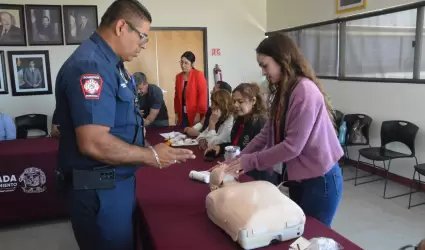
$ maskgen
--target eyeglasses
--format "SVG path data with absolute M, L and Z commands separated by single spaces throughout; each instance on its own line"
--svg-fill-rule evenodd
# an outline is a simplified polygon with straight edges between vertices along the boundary
M 189 65 L 192 64 L 188 61 L 185 61 L 181 60 L 178 62 L 182 65 Z
M 135 32 L 138 33 L 139 36 L 143 46 L 145 44 L 149 41 L 149 38 L 147 34 L 142 33 L 136 29 L 134 25 L 133 25 L 129 22 L 125 20 L 125 21 L 130 28 Z

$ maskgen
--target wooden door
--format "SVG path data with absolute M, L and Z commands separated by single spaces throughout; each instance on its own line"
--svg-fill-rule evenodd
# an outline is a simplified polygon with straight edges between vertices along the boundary
M 150 40 L 146 49 L 141 52 L 138 57 L 129 62 L 125 63 L 127 70 L 132 74 L 139 71 L 146 74 L 149 83 L 155 84 L 164 90 L 164 100 L 168 110 L 170 125 L 175 125 L 174 101 L 175 89 L 175 77 L 181 70 L 179 62 L 182 54 L 186 51 L 192 51 L 196 57 L 195 68 L 204 72 L 204 55 L 203 32 L 199 30 L 154 30 L 149 33 Z
M 159 85 L 165 92 L 163 97 L 168 109 L 170 124 L 175 124 L 174 100 L 175 92 L 175 78 L 177 74 L 181 72 L 180 62 L 180 58 L 183 53 L 187 51 L 192 51 L 195 55 L 196 59 L 195 64 L 195 68 L 196 68 L 203 72 L 204 70 L 203 36 L 202 31 L 198 31 L 157 31 L 158 62 L 159 67 Z
M 134 74 L 136 72 L 143 72 L 147 76 L 148 82 L 153 84 L 157 84 L 158 79 L 157 74 L 158 70 L 157 68 L 156 43 L 157 43 L 156 39 L 155 32 L 151 32 L 147 35 L 149 35 L 149 41 L 146 48 L 139 53 L 138 57 L 134 58 L 131 62 L 126 62 L 125 65 L 126 69 L 128 70 L 130 74 Z

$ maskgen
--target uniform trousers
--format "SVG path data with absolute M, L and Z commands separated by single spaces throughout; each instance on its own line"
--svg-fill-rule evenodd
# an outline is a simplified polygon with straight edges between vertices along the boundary
M 68 209 L 70 214 L 73 231 L 80 250 L 134 250 L 134 224 L 133 216 L 135 209 L 135 178 L 134 176 L 121 181 L 117 180 L 115 189 L 79 190 L 70 189 L 67 194 L 68 202 Z

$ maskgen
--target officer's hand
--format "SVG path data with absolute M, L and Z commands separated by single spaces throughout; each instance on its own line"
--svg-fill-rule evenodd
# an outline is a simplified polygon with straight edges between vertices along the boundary
M 180 125 L 179 121 L 179 117 L 178 114 L 176 114 L 175 119 L 175 123 L 176 125 Z
M 176 149 L 169 146 L 163 143 L 159 143 L 161 144 L 158 144 L 153 147 L 157 153 L 162 167 L 167 167 L 173 164 L 184 162 L 189 159 L 195 159 L 196 157 L 192 151 L 191 150 L 183 149 Z

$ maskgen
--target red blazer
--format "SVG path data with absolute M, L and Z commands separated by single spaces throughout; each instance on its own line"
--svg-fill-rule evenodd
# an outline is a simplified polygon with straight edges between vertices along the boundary
M 188 117 L 189 122 L 189 126 L 193 126 L 196 113 L 200 113 L 202 119 L 205 115 L 207 111 L 207 85 L 205 77 L 203 73 L 193 68 L 190 73 L 188 78 L 188 82 L 186 88 L 186 110 Z M 175 89 L 174 106 L 175 112 L 179 117 L 179 121 L 181 124 L 183 115 L 182 98 L 184 83 L 184 71 L 176 75 Z

